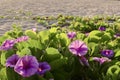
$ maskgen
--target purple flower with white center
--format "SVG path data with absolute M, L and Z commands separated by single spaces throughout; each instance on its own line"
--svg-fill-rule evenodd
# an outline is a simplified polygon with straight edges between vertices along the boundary
M 120 33 L 116 33 L 114 36 L 115 38 L 120 37 Z
M 103 64 L 105 62 L 110 62 L 112 60 L 106 57 L 100 57 L 102 58 L 97 57 L 93 57 L 93 60 L 99 62 L 101 64 Z
M 83 56 L 81 56 L 80 55 L 79 60 L 82 65 L 89 66 L 88 60 Z
M 37 71 L 39 67 L 39 64 L 36 58 L 36 57 L 30 55 L 26 55 L 22 57 L 17 61 L 17 62 L 14 68 L 15 72 L 16 72 L 22 76 L 25 77 L 29 77 L 35 74 Z
M 75 55 L 78 56 L 82 56 L 86 55 L 88 50 L 87 45 L 82 41 L 76 40 L 72 42 L 69 46 L 69 51 Z
M 15 41 L 16 40 L 5 40 L 1 46 L 0 45 L 0 50 L 7 50 L 12 49 L 13 45 L 14 47 Z
M 9 67 L 14 67 L 19 59 L 19 56 L 15 54 L 13 54 L 13 55 L 7 58 L 6 62 L 6 66 Z
M 21 37 L 20 37 L 16 39 L 16 43 L 26 41 L 30 38 L 27 36 L 23 36 Z
M 72 39 L 76 36 L 76 32 L 68 32 L 67 37 L 68 35 L 68 38 Z
M 39 67 L 37 73 L 37 74 L 42 75 L 44 75 L 48 70 L 49 72 L 51 68 L 50 65 L 46 62 L 41 62 L 39 63 Z
M 107 30 L 106 29 L 104 26 L 100 26 L 98 30 L 103 31 Z
M 114 56 L 114 54 L 113 50 L 103 50 L 101 53 L 102 56 L 110 58 Z

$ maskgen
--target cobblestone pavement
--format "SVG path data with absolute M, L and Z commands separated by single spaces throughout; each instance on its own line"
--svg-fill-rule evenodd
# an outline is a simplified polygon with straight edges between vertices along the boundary
M 43 16 L 56 15 L 60 14 L 67 15 L 73 15 L 86 16 L 103 15 L 120 15 L 120 1 L 118 0 L 0 0 L 0 17 L 5 16 L 5 18 L 0 18 L 0 34 L 2 34 L 8 30 L 10 30 L 12 24 L 15 23 L 22 25 L 22 26 L 24 30 L 29 29 L 33 27 L 34 27 L 38 26 L 40 30 L 45 29 L 45 28 L 39 25 L 37 25 L 37 23 L 31 20 L 29 20 L 29 16 L 30 17 L 38 15 Z M 26 20 L 22 18 L 27 18 L 27 20 Z

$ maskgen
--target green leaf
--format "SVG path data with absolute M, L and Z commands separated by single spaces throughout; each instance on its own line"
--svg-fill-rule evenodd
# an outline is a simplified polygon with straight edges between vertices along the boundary
M 65 46 L 69 45 L 69 40 L 66 34 L 67 33 L 61 33 L 55 36 L 60 40 L 61 45 L 65 47 Z
M 26 30 L 25 33 L 26 35 L 33 39 L 37 39 L 37 35 L 36 32 L 35 32 L 31 30 Z
M 60 68 L 60 69 L 54 71 L 53 76 L 54 74 L 54 79 L 57 80 L 70 80 L 71 75 L 70 77 L 69 74 L 70 73 L 68 73 L 63 69 Z
M 120 72 L 120 67 L 118 65 L 114 65 L 110 67 L 109 67 L 107 71 L 107 75 L 110 75 L 113 79 L 114 80 L 118 80 L 118 79 Z
M 45 73 L 45 77 L 47 80 L 51 79 L 54 79 L 54 77 L 52 73 L 48 72 Z
M 118 44 L 116 40 L 109 42 L 107 45 L 108 48 L 112 48 L 117 46 L 117 44 Z
M 36 40 L 32 40 L 32 39 L 28 41 L 29 47 L 36 48 L 41 49 L 39 50 L 43 49 L 44 46 L 39 42 L 41 41 Z
M 90 36 L 99 36 L 99 37 L 103 35 L 105 33 L 97 30 L 94 30 L 90 32 L 89 35 Z
M 115 53 L 115 57 L 119 57 L 120 55 L 120 50 L 119 50 Z
M 29 42 L 24 41 L 26 42 L 21 42 L 16 44 L 17 49 L 20 50 L 24 48 L 26 48 L 30 46 L 28 43 Z
M 45 31 L 40 31 L 38 34 L 38 36 L 40 39 L 42 43 L 47 44 L 46 40 L 47 42 L 49 39 L 50 32 L 47 30 L 43 30 Z
M 52 33 L 56 33 L 58 28 L 52 27 L 54 28 L 52 28 L 49 30 L 51 34 Z
M 7 77 L 6 72 L 6 68 L 2 68 L 0 71 L 0 80 L 8 80 Z
M 90 55 L 92 55 L 97 52 L 99 52 L 99 48 L 98 44 L 97 44 L 93 42 L 92 42 L 88 44 L 88 46 L 90 49 L 91 50 Z
M 79 22 L 75 22 L 74 27 L 76 28 L 80 27 L 80 23 Z
M 110 33 L 105 33 L 101 38 L 102 41 L 108 41 L 112 39 L 112 37 Z
M 6 72 L 8 80 L 20 80 L 20 75 L 19 75 L 11 68 L 6 68 Z
M 9 52 L 3 51 L 0 56 L 1 65 L 5 66 L 6 62 L 6 59 L 13 54 L 15 53 L 11 50 L 7 51 Z
M 89 42 L 94 42 L 98 43 L 101 38 L 97 36 L 89 36 L 88 39 Z
M 22 57 L 23 56 L 27 55 L 31 55 L 31 50 L 29 48 L 25 48 L 20 51 L 17 51 L 17 54 Z
M 6 60 L 6 53 L 4 53 L 2 52 L 1 56 L 0 60 L 1 58 L 1 63 L 4 67 L 5 66 Z
M 77 35 L 77 39 L 79 39 L 83 40 L 85 37 L 86 36 L 82 33 L 78 33 Z
M 52 61 L 58 59 L 62 56 L 57 49 L 53 48 L 47 48 L 46 50 L 47 54 L 45 55 L 48 61 Z
M 65 65 L 66 65 L 67 61 L 67 59 L 65 58 L 61 58 L 63 59 L 58 59 L 53 61 L 49 63 L 52 69 L 52 70 L 56 70 L 59 69 Z

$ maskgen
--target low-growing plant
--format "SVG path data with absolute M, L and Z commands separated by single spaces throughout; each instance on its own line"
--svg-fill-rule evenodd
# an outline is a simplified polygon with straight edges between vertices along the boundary
M 56 18 L 39 18 L 38 21 L 40 20 L 40 23 L 44 22 L 48 22 L 50 29 L 48 29 L 41 31 L 35 28 L 28 30 L 24 31 L 19 27 L 17 25 L 13 25 L 13 30 L 7 32 L 2 36 L 0 38 L 0 80 L 119 80 L 120 78 L 120 43 L 119 22 L 119 18 L 117 17 L 112 17 L 113 23 L 108 23 L 112 19 L 108 18 L 100 17 L 96 16 L 92 18 L 86 17 L 80 17 L 66 16 L 60 15 Z M 50 19 L 55 20 L 53 19 L 57 20 L 54 24 L 49 24 Z M 70 24 L 62 27 L 61 24 L 65 24 L 66 22 Z M 56 22 L 56 26 L 51 26 L 51 25 L 55 24 Z

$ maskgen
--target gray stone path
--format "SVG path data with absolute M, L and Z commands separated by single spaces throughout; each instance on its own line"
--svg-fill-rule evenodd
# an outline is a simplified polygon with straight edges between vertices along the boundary
M 89 16 L 100 15 L 120 15 L 120 1 L 118 0 L 0 0 L 0 16 L 5 16 L 8 18 L 0 19 L 0 34 L 2 34 L 6 31 L 10 29 L 12 24 L 15 23 L 21 24 L 24 29 L 30 29 L 30 28 L 38 26 L 41 30 L 45 28 L 44 27 L 37 25 L 36 26 L 36 22 L 29 20 L 29 17 L 38 15 L 43 16 L 56 15 L 60 14 L 69 15 Z M 27 20 L 22 19 L 24 18 L 27 18 Z M 17 18 L 23 18 L 21 19 L 15 19 Z

